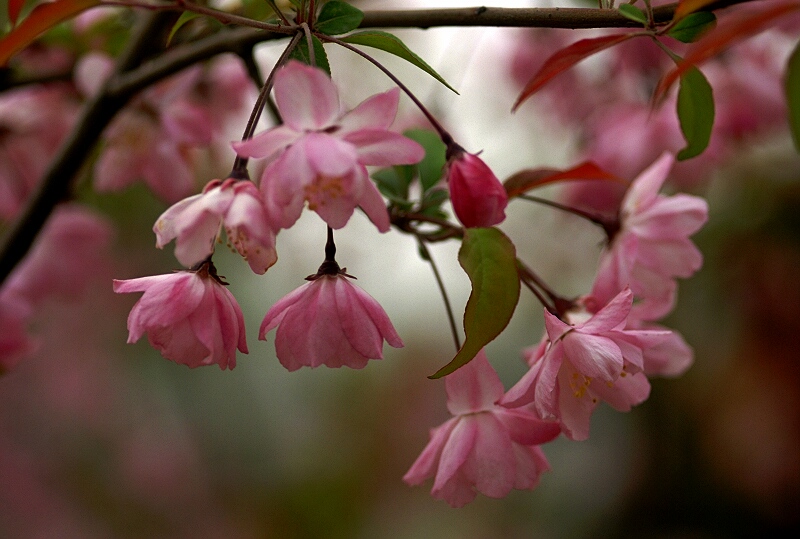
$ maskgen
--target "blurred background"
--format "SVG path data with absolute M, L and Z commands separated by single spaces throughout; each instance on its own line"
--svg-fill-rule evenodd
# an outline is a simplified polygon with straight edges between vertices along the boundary
M 96 268 L 88 289 L 76 302 L 49 302 L 34 317 L 30 330 L 38 343 L 37 351 L 0 377 L 0 537 L 450 538 L 715 537 L 787 536 L 800 527 L 800 162 L 789 135 L 781 92 L 784 60 L 799 36 L 796 27 L 786 27 L 735 48 L 705 71 L 715 89 L 717 120 L 711 146 L 705 155 L 677 166 L 669 186 L 708 197 L 710 223 L 694 238 L 706 258 L 701 272 L 680 284 L 678 307 L 663 324 L 680 331 L 695 351 L 695 365 L 679 379 L 654 380 L 650 399 L 626 415 L 602 405 L 593 416 L 590 440 L 574 443 L 562 437 L 543 447 L 552 467 L 535 491 L 516 491 L 501 501 L 481 496 L 460 510 L 430 496 L 431 481 L 412 489 L 400 480 L 427 442 L 429 429 L 448 419 L 443 382 L 426 379 L 454 353 L 445 314 L 431 270 L 418 258 L 413 239 L 394 232 L 381 236 L 361 213 L 337 234 L 338 260 L 386 310 L 406 344 L 360 371 L 322 368 L 287 373 L 275 358 L 272 332 L 267 343 L 255 340 L 265 310 L 316 270 L 323 257 L 325 224 L 312 212 L 278 237 L 279 263 L 259 278 L 224 248 L 214 259 L 244 310 L 250 354 L 239 355 L 235 370 L 191 369 L 165 360 L 144 341 L 127 345 L 126 316 L 138 297 L 113 295 L 110 281 L 178 270 L 170 245 L 163 252 L 153 248 L 152 224 L 167 206 L 140 184 L 119 193 L 97 195 L 84 185 L 80 197 L 114 222 L 117 232 L 106 266 Z M 427 104 L 468 151 L 479 152 L 502 180 L 522 168 L 569 167 L 589 157 L 630 180 L 663 151 L 682 148 L 672 103 L 650 114 L 647 92 L 669 61 L 640 44 L 584 63 L 513 114 L 508 112 L 523 83 L 552 51 L 589 33 L 499 29 L 433 29 L 396 32 L 460 92 L 458 97 L 404 62 L 376 53 Z M 565 297 L 585 293 L 591 287 L 603 234 L 589 223 L 515 199 L 501 228 L 516 242 L 519 256 Z M 525 371 L 519 351 L 539 340 L 542 330 L 541 307 L 525 290 L 509 329 L 487 348 L 489 357 L 508 389 Z M 351 54 L 328 50 L 335 77 L 348 108 L 391 83 Z M 432 245 L 431 254 L 442 270 L 459 319 L 470 284 L 456 262 L 457 243 Z M 542 195 L 587 204 L 599 197 L 590 186 L 572 185 L 544 190 Z M 223 149 L 198 178 L 198 187 L 229 170 L 232 156 Z M 397 128 L 424 125 L 404 98 Z M 280 45 L 264 45 L 258 53 L 266 70 L 280 52 Z M 462 2 L 408 0 L 401 7 L 453 7 Z M 397 8 L 397 1 L 359 2 L 365 8 Z M 508 0 L 483 4 L 511 7 L 533 4 Z M 232 140 L 243 124 L 231 122 Z

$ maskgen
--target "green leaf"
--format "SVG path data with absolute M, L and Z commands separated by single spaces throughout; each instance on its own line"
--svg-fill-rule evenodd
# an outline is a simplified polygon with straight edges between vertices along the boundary
M 618 10 L 622 16 L 639 23 L 646 25 L 648 21 L 645 13 L 640 9 L 630 4 L 623 4 L 618 7 Z
M 701 154 L 706 148 L 709 142 L 714 122 L 715 109 L 712 89 L 704 75 L 696 68 L 692 67 L 680 77 L 680 85 L 677 102 L 677 112 L 682 132 L 688 145 L 677 154 L 677 160 L 685 160 Z
M 789 113 L 788 117 L 795 146 L 800 152 L 800 42 L 798 42 L 789 59 L 786 73 L 785 84 L 785 89 L 787 98 Z
M 383 50 L 399 57 L 411 63 L 424 71 L 433 77 L 452 91 L 457 94 L 459 93 L 451 86 L 432 68 L 427 63 L 414 53 L 397 37 L 389 33 L 381 31 L 374 30 L 355 33 L 339 39 L 348 43 L 367 46 Z
M 716 26 L 716 16 L 711 12 L 697 12 L 689 15 L 679 21 L 672 29 L 667 32 L 668 35 L 682 42 L 687 43 L 695 42 L 707 32 Z
M 417 165 L 421 185 L 424 193 L 437 184 L 442 177 L 444 172 L 446 148 L 439 135 L 430 130 L 422 129 L 414 129 L 403 132 L 404 135 L 420 144 L 425 149 L 425 156 Z
M 355 7 L 345 2 L 337 0 L 332 0 L 324 5 L 319 14 L 315 26 L 316 30 L 327 35 L 337 35 L 346 33 L 358 28 L 364 17 L 364 13 Z
M 472 291 L 465 310 L 464 319 L 465 342 L 452 361 L 433 374 L 430 378 L 439 378 L 451 373 L 471 361 L 483 347 L 499 335 L 509 323 L 519 298 L 520 284 L 517 269 L 515 248 L 513 244 L 498 228 L 468 228 L 465 233 L 458 257 L 472 284 Z
M 309 53 L 307 38 L 302 37 L 295 48 L 290 55 L 290 59 L 294 59 L 309 65 L 314 65 L 322 69 L 330 75 L 331 71 L 327 56 L 322 43 L 318 38 L 312 36 L 313 45 L 315 57 L 312 63 Z
M 392 201 L 410 209 L 411 204 L 408 200 L 409 194 L 409 186 L 413 177 L 413 168 L 410 166 L 399 166 L 395 167 L 382 169 L 374 173 L 372 177 L 376 183 L 380 192 Z
M 167 39 L 167 45 L 170 44 L 174 36 L 181 27 L 191 20 L 196 18 L 200 16 L 199 14 L 194 12 L 184 11 L 173 26 Z
M 442 203 L 449 199 L 449 193 L 447 189 L 443 188 L 434 188 L 425 192 L 421 202 L 420 210 L 424 213 L 429 210 L 436 209 L 438 210 Z

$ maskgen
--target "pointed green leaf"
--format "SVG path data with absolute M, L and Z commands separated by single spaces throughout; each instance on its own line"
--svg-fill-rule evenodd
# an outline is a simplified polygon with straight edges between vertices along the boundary
M 452 91 L 457 94 L 459 93 L 451 86 L 432 68 L 427 63 L 414 53 L 397 37 L 389 33 L 375 30 L 355 33 L 339 39 L 345 42 L 353 44 L 362 45 L 380 49 L 395 55 L 411 63 L 424 71 L 433 77 Z
M 709 142 L 713 126 L 715 112 L 713 94 L 712 89 L 704 75 L 696 68 L 691 68 L 681 76 L 677 104 L 677 112 L 682 132 L 688 145 L 677 154 L 678 160 L 684 160 L 701 154 L 706 148 Z
M 360 24 L 364 17 L 363 12 L 346 2 L 336 0 L 332 0 L 324 5 L 319 14 L 314 28 L 321 33 L 334 36 L 346 33 L 356 29 Z
M 181 15 L 173 26 L 168 37 L 167 41 L 167 45 L 169 45 L 177 31 L 185 24 L 191 20 L 201 16 L 197 13 L 186 11 L 181 14 Z
M 786 74 L 785 84 L 789 113 L 789 122 L 795 146 L 800 152 L 800 42 L 798 42 L 789 59 Z
M 684 43 L 689 43 L 694 42 L 701 38 L 704 34 L 716 26 L 716 16 L 711 12 L 697 12 L 689 15 L 682 19 L 671 29 L 666 34 Z
M 308 43 L 305 37 L 302 37 L 295 48 L 290 55 L 290 58 L 309 65 L 314 65 L 322 69 L 330 75 L 331 71 L 328 59 L 322 42 L 317 38 L 312 35 L 312 39 L 315 57 L 313 63 L 309 54 Z
M 639 23 L 646 25 L 648 21 L 645 13 L 640 9 L 630 4 L 623 4 L 618 7 L 618 10 L 622 16 Z
M 451 373 L 471 361 L 483 347 L 499 335 L 509 323 L 519 298 L 520 285 L 516 262 L 515 245 L 497 228 L 468 228 L 465 233 L 459 255 L 459 262 L 468 275 L 472 285 L 472 291 L 465 310 L 464 321 L 465 341 L 453 360 L 429 378 L 439 378 Z
M 425 156 L 417 165 L 421 185 L 424 193 L 439 182 L 444 173 L 446 147 L 439 135 L 432 131 L 423 129 L 414 129 L 403 132 L 404 135 L 420 144 L 425 149 Z
M 399 204 L 410 207 L 411 205 L 408 200 L 409 194 L 409 186 L 413 177 L 413 167 L 409 166 L 398 166 L 390 168 L 382 169 L 374 173 L 372 177 L 376 183 L 380 192 L 392 201 Z

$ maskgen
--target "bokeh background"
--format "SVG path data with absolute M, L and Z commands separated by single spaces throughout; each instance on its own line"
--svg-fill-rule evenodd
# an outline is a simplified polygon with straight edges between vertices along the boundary
M 560 438 L 544 447 L 552 467 L 535 491 L 514 492 L 502 501 L 480 496 L 461 510 L 429 497 L 430 482 L 411 489 L 400 479 L 428 441 L 428 430 L 448 418 L 443 383 L 425 377 L 452 358 L 452 341 L 431 270 L 418 258 L 413 240 L 395 233 L 380 235 L 360 213 L 337 236 L 338 259 L 384 307 L 407 345 L 360 370 L 304 369 L 288 374 L 276 360 L 272 343 L 256 341 L 257 329 L 268 306 L 299 285 L 322 261 L 326 227 L 311 212 L 278 238 L 279 262 L 260 278 L 224 249 L 215 260 L 245 312 L 250 355 L 239 355 L 235 370 L 190 369 L 165 360 L 145 342 L 126 344 L 125 319 L 136 297 L 113 295 L 110 280 L 169 272 L 178 267 L 170 249 L 154 250 L 151 225 L 166 206 L 141 185 L 114 195 L 97 195 L 84 188 L 81 197 L 113 221 L 118 231 L 109 262 L 79 302 L 49 304 L 34 319 L 39 351 L 0 378 L 0 537 L 385 538 L 780 537 L 800 529 L 800 160 L 785 125 L 779 122 L 744 136 L 723 157 L 703 169 L 702 180 L 682 181 L 682 188 L 709 198 L 711 219 L 695 239 L 706 259 L 702 271 L 680 285 L 678 307 L 665 323 L 681 332 L 695 350 L 695 365 L 680 379 L 654 381 L 650 399 L 626 415 L 601 405 L 593 418 L 591 439 L 582 443 Z M 522 168 L 571 166 L 585 155 L 588 137 L 543 97 L 513 115 L 508 112 L 520 87 L 519 61 L 542 36 L 509 29 L 436 29 L 397 32 L 462 94 L 456 97 L 401 61 L 379 55 L 444 122 L 467 150 L 479 151 L 501 179 Z M 502 229 L 516 242 L 521 257 L 565 296 L 586 293 L 593 279 L 603 234 L 587 223 L 523 201 L 513 201 Z M 489 347 L 489 357 L 508 388 L 525 370 L 519 350 L 538 341 L 542 330 L 541 306 L 524 291 L 510 328 Z M 345 53 L 330 50 L 331 64 L 348 106 L 389 87 L 389 81 Z M 457 243 L 432 246 L 457 311 L 469 295 L 469 282 L 456 263 Z M 420 120 L 406 101 L 397 126 L 417 126 Z M 403 7 L 448 7 L 462 3 L 405 1 Z M 281 49 L 268 44 L 258 54 L 266 67 Z M 211 164 L 206 179 L 228 172 L 229 160 Z M 396 1 L 361 2 L 368 7 L 397 7 Z M 590 77 L 602 72 L 602 63 L 583 67 Z M 532 3 L 508 1 L 485 5 L 526 6 Z M 565 32 L 558 39 L 578 39 L 578 32 Z M 566 196 L 557 187 L 543 195 Z

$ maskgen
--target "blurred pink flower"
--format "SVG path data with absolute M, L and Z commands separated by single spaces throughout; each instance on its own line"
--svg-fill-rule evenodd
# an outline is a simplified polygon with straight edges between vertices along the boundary
M 305 203 L 331 227 L 337 229 L 345 226 L 356 206 L 360 206 L 381 232 L 388 231 L 390 224 L 385 204 L 376 186 L 369 178 L 365 165 L 387 166 L 416 163 L 422 159 L 425 151 L 416 142 L 388 130 L 396 115 L 400 91 L 396 88 L 367 99 L 350 112 L 341 114 L 338 91 L 325 72 L 292 60 L 276 73 L 274 86 L 276 104 L 285 123 L 263 132 L 248 140 L 232 143 L 237 154 L 243 157 L 267 158 L 272 160 L 263 173 L 260 186 L 268 208 L 283 229 L 291 227 L 300 216 Z
M 234 297 L 219 280 L 212 265 L 206 263 L 196 271 L 181 271 L 170 274 L 153 276 L 127 280 L 114 280 L 114 291 L 118 293 L 145 292 L 134 306 L 128 317 L 129 343 L 135 342 L 146 332 L 151 345 L 160 351 L 165 358 L 194 368 L 203 365 L 218 364 L 222 370 L 236 366 L 236 349 L 243 353 L 248 353 L 242 312 Z
M 77 204 L 62 204 L 55 209 L 29 252 L 9 276 L 2 288 L 35 309 L 48 299 L 75 300 L 81 295 L 90 281 L 101 275 L 105 276 L 109 266 L 110 247 L 114 233 L 110 221 Z
M 300 287 L 280 300 L 269 309 L 260 327 L 259 340 L 266 340 L 266 333 L 277 327 L 275 345 L 277 357 L 283 366 L 291 372 L 303 366 L 316 367 L 322 365 L 336 368 L 344 366 L 359 369 L 365 367 L 369 359 L 381 359 L 384 339 L 393 347 L 402 347 L 403 343 L 382 307 L 371 296 L 349 281 L 348 277 L 341 273 L 335 275 L 324 274 L 315 276 L 310 282 Z
M 29 355 L 35 350 L 36 345 L 26 332 L 29 313 L 27 306 L 18 304 L 0 290 L 0 339 L 0 375 L 16 366 L 20 360 Z
M 77 112 L 79 103 L 68 84 L 57 83 L 48 85 L 32 85 L 5 91 L 0 94 L 0 220 L 9 220 L 15 217 L 37 185 L 48 166 L 52 156 L 69 130 Z
M 448 160 L 447 178 L 451 202 L 457 217 L 465 227 L 490 227 L 500 223 L 505 219 L 505 211 L 508 201 L 507 194 L 502 184 L 491 170 L 477 155 L 468 153 L 459 148 Z
M 669 339 L 669 331 L 625 329 L 632 306 L 633 294 L 629 289 L 625 289 L 593 316 L 586 313 L 571 317 L 585 320 L 572 324 L 564 322 L 545 310 L 545 321 L 548 344 L 541 344 L 528 359 L 532 367 L 508 392 L 501 403 L 506 406 L 517 407 L 532 403 L 541 418 L 560 420 L 565 435 L 574 440 L 588 439 L 590 415 L 601 399 L 620 411 L 628 411 L 631 407 L 644 401 L 649 395 L 650 385 L 643 372 L 645 351 Z
M 503 498 L 513 489 L 534 489 L 541 473 L 549 470 L 549 465 L 539 445 L 555 438 L 560 432 L 558 424 L 541 420 L 531 412 L 521 408 L 507 409 L 497 404 L 503 396 L 503 386 L 482 350 L 473 360 L 445 378 L 448 410 L 455 416 L 430 432 L 430 442 L 403 478 L 409 485 L 418 485 L 430 477 L 435 477 L 431 494 L 454 507 L 460 507 L 474 500 L 477 491 L 494 498 Z
M 278 260 L 275 245 L 275 227 L 268 216 L 257 187 L 251 181 L 229 178 L 225 180 L 214 180 L 208 183 L 201 194 L 186 198 L 167 209 L 157 220 L 153 229 L 157 237 L 157 247 L 161 248 L 176 238 L 175 256 L 184 266 L 191 267 L 207 258 L 213 252 L 221 227 L 224 226 L 230 245 L 247 260 L 254 273 L 262 274 Z
M 707 221 L 708 209 L 706 201 L 699 197 L 682 194 L 665 196 L 658 193 L 674 161 L 673 155 L 665 153 L 632 182 L 623 200 L 619 215 L 620 227 L 601 256 L 598 272 L 591 294 L 600 305 L 607 303 L 628 286 L 639 300 L 634 308 L 637 319 L 654 320 L 665 316 L 674 306 L 676 286 L 675 277 L 689 277 L 702 266 L 702 254 L 689 239 Z
M 221 120 L 212 115 L 219 109 L 218 104 L 212 109 L 207 96 L 202 96 L 206 75 L 202 67 L 196 65 L 146 90 L 122 111 L 104 132 L 105 147 L 94 167 L 95 188 L 100 192 L 119 191 L 142 179 L 156 195 L 168 202 L 174 202 L 194 191 L 197 150 L 209 146 L 220 128 Z M 87 96 L 96 93 L 111 72 L 112 59 L 101 53 L 92 53 L 83 57 L 76 67 L 76 84 Z

